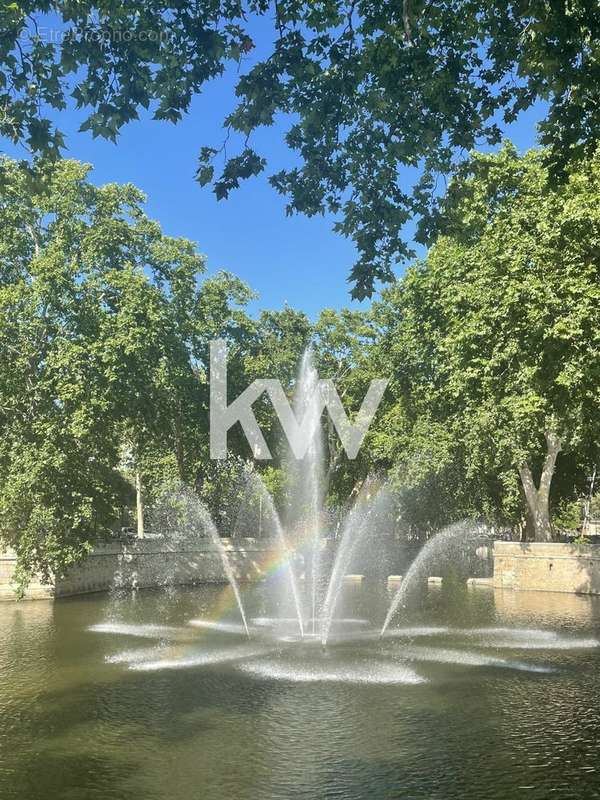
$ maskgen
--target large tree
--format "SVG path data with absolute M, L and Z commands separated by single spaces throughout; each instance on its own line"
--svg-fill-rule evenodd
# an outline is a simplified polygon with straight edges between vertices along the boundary
M 87 181 L 89 167 L 70 160 L 28 168 L 5 158 L 0 164 L 3 179 L 0 212 L 0 542 L 15 549 L 23 576 L 36 569 L 46 576 L 77 559 L 92 541 L 116 524 L 120 506 L 130 503 L 131 490 L 121 469 L 125 452 L 141 486 L 145 477 L 155 482 L 169 475 L 180 480 L 192 480 L 202 458 L 208 453 L 206 368 L 209 339 L 218 334 L 234 340 L 247 322 L 238 305 L 249 297 L 246 288 L 228 274 L 201 279 L 206 266 L 191 241 L 169 238 L 143 212 L 144 197 L 134 186 L 110 184 L 99 188 Z
M 359 410 L 373 376 L 369 358 L 369 347 L 374 336 L 373 328 L 369 323 L 367 312 L 324 309 L 317 320 L 314 332 L 316 362 L 320 375 L 333 380 L 348 416 L 352 418 Z M 339 507 L 353 502 L 361 486 L 373 466 L 370 449 L 372 429 L 368 432 L 356 458 L 349 460 L 328 414 L 324 421 L 326 433 L 327 457 L 327 474 L 330 503 Z
M 380 330 L 379 365 L 393 374 L 395 402 L 388 411 L 378 437 L 382 455 L 400 464 L 400 473 L 431 493 L 438 491 L 443 502 L 437 513 L 451 517 L 479 510 L 514 519 L 522 508 L 526 513 L 530 535 L 537 540 L 551 539 L 551 500 L 572 497 L 585 488 L 585 476 L 600 454 L 600 417 L 597 404 L 600 379 L 600 334 L 596 317 L 600 298 L 600 156 L 595 155 L 570 173 L 564 185 L 548 192 L 544 154 L 536 151 L 521 157 L 508 145 L 497 155 L 474 155 L 460 177 L 451 186 L 442 208 L 443 233 L 424 262 L 412 268 L 373 311 Z
M 244 179 L 261 172 L 267 163 L 250 138 L 255 130 L 280 118 L 287 124 L 286 143 L 297 155 L 296 165 L 270 175 L 271 184 L 288 199 L 288 211 L 314 215 L 328 210 L 337 216 L 336 230 L 353 239 L 360 254 L 351 274 L 355 297 L 371 294 L 375 280 L 391 280 L 394 261 L 412 253 L 403 227 L 413 217 L 423 217 L 422 238 L 431 234 L 430 213 L 435 201 L 437 176 L 448 172 L 474 145 L 498 143 L 503 124 L 513 122 L 524 109 L 541 107 L 541 136 L 553 174 L 559 175 L 570 162 L 594 151 L 600 131 L 600 17 L 596 0 L 386 0 L 374 3 L 367 0 L 202 0 L 193 4 L 185 0 L 19 0 L 4 3 L 0 15 L 0 133 L 37 151 L 60 152 L 64 135 L 54 126 L 52 109 L 62 111 L 70 100 L 88 112 L 81 127 L 113 140 L 122 126 L 149 108 L 156 118 L 175 122 L 188 112 L 193 97 L 209 81 L 237 63 L 237 106 L 226 119 L 228 147 L 202 141 L 198 181 L 213 184 L 217 197 L 224 197 Z

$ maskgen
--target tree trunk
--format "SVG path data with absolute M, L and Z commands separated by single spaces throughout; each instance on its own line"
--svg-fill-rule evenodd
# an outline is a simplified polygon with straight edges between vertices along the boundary
M 136 470 L 136 476 L 135 480 L 136 488 L 136 500 L 137 522 L 137 538 L 144 539 L 144 514 L 142 488 L 142 479 L 139 470 Z
M 561 449 L 561 440 L 554 432 L 546 432 L 545 437 L 547 445 L 547 452 L 538 488 L 536 486 L 529 466 L 526 461 L 520 465 L 519 472 L 527 505 L 527 528 L 531 529 L 534 541 L 543 542 L 552 541 L 552 529 L 549 504 L 551 483 L 554 471 L 557 456 Z

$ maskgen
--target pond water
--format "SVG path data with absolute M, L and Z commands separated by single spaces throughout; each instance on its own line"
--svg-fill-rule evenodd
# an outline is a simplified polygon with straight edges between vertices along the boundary
M 452 588 L 430 589 L 415 611 L 401 611 L 383 640 L 376 636 L 390 599 L 384 586 L 355 586 L 348 592 L 342 616 L 325 651 L 315 639 L 298 642 L 293 628 L 274 626 L 266 617 L 259 588 L 245 589 L 244 601 L 249 611 L 251 640 L 242 633 L 227 589 L 215 586 L 165 591 L 143 591 L 118 599 L 101 595 L 69 600 L 0 605 L 0 799 L 5 800 L 197 800 L 291 800 L 409 798 L 449 800 L 456 798 L 600 798 L 600 600 L 544 593 L 518 593 Z

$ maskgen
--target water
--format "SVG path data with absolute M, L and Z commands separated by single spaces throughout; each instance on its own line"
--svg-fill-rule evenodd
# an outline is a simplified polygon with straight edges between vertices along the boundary
M 293 614 L 297 623 L 297 634 L 291 638 L 320 640 L 323 647 L 327 645 L 344 587 L 344 579 L 353 562 L 367 569 L 374 553 L 383 562 L 381 539 L 393 526 L 391 498 L 386 489 L 371 479 L 365 481 L 343 523 L 336 542 L 325 524 L 326 476 L 321 414 L 319 377 L 309 348 L 302 358 L 295 389 L 293 407 L 304 452 L 303 458 L 295 458 L 293 446 L 286 458 L 286 503 L 280 514 L 257 473 L 249 473 L 234 528 L 238 534 L 254 535 L 257 529 L 271 542 L 271 552 L 267 561 L 275 565 L 275 576 L 267 576 L 263 593 L 269 597 L 270 626 L 272 634 L 281 629 L 289 638 L 289 615 Z M 225 557 L 223 563 L 249 637 L 253 634 L 246 624 L 246 615 L 234 574 Z M 214 542 L 219 546 L 217 530 L 205 510 L 202 526 L 211 533 Z M 183 519 L 184 526 L 193 534 L 195 517 L 199 516 L 196 501 L 188 504 L 195 512 L 192 519 Z
M 273 590 L 275 595 L 276 611 L 280 617 L 284 615 L 289 604 L 293 604 L 293 613 L 297 622 L 300 637 L 304 637 L 304 614 L 300 589 L 295 567 L 296 553 L 289 543 L 280 518 L 272 498 L 257 473 L 251 473 L 248 479 L 243 501 L 238 513 L 238 530 L 248 534 L 254 531 L 244 529 L 243 520 L 252 520 L 251 509 L 258 506 L 260 510 L 260 526 L 263 533 L 271 540 L 274 551 L 272 555 L 280 565 L 280 571 L 285 579 L 274 585 Z
M 258 587 L 241 587 L 252 638 L 249 642 L 232 599 L 224 615 L 223 586 L 174 590 L 165 603 L 165 591 L 140 591 L 114 601 L 106 596 L 0 606 L 0 793 L 1 800 L 192 800 L 289 800 L 391 798 L 504 800 L 508 797 L 598 798 L 598 742 L 600 738 L 600 600 L 567 595 L 430 589 L 421 605 L 393 622 L 381 641 L 378 631 L 390 599 L 382 584 L 350 588 L 344 595 L 326 652 L 316 640 L 275 642 L 263 614 L 268 601 Z M 297 620 L 290 616 L 290 634 L 298 638 Z
M 303 355 L 294 392 L 293 415 L 284 426 L 293 440 L 284 460 L 286 493 L 285 507 L 279 511 L 257 472 L 246 471 L 236 493 L 242 497 L 235 511 L 234 535 L 258 535 L 268 542 L 263 591 L 269 598 L 268 614 L 271 638 L 290 639 L 288 619 L 292 612 L 297 624 L 297 634 L 290 638 L 319 640 L 323 648 L 327 647 L 343 594 L 345 580 L 354 562 L 362 573 L 376 574 L 389 569 L 383 541 L 395 527 L 395 504 L 385 482 L 369 478 L 365 480 L 341 524 L 339 536 L 335 539 L 327 528 L 326 488 L 327 480 L 322 424 L 321 384 L 309 347 Z M 248 640 L 252 638 L 236 572 L 222 538 L 208 510 L 189 487 L 182 487 L 164 495 L 153 511 L 155 528 L 176 551 L 181 544 L 192 544 L 196 537 L 208 536 L 218 553 Z M 411 565 L 400 587 L 389 603 L 381 630 L 382 638 L 398 611 L 404 609 L 413 589 L 420 588 L 441 555 L 444 564 L 453 563 L 460 549 L 469 541 L 476 542 L 484 530 L 468 520 L 440 532 L 428 542 Z M 114 579 L 112 594 L 116 597 L 129 587 L 137 588 L 136 574 L 128 569 L 124 557 Z M 173 567 L 166 565 L 160 585 L 173 589 L 177 582 Z
M 176 551 L 200 537 L 205 536 L 209 538 L 219 556 L 223 571 L 235 600 L 246 635 L 250 637 L 244 607 L 242 600 L 236 572 L 230 561 L 227 550 L 208 509 L 198 498 L 194 491 L 183 485 L 177 489 L 162 497 L 160 502 L 152 511 L 156 528 L 161 532 L 164 542 Z M 111 591 L 113 598 L 123 593 L 123 586 L 132 585 L 131 579 L 126 580 L 122 568 L 116 572 Z M 165 563 L 160 584 L 172 591 L 177 582 L 172 567 Z
M 294 398 L 294 413 L 301 426 L 306 446 L 305 458 L 295 459 L 291 452 L 288 456 L 287 469 L 289 486 L 285 519 L 287 532 L 291 545 L 303 558 L 305 566 L 305 583 L 310 601 L 308 630 L 315 636 L 320 619 L 321 597 L 322 540 L 323 536 L 322 515 L 325 480 L 323 441 L 318 400 L 319 377 L 313 363 L 311 350 L 307 349 L 302 358 Z
M 442 563 L 445 568 L 453 561 L 459 548 L 469 541 L 477 542 L 481 536 L 487 533 L 486 527 L 467 520 L 447 527 L 428 540 L 412 563 L 391 601 L 380 634 L 384 635 L 395 615 L 410 601 L 411 593 L 417 592 L 431 574 L 432 565 Z
M 204 529 L 208 534 L 220 557 L 224 572 L 235 598 L 245 632 L 248 638 L 250 636 L 244 607 L 236 574 L 230 562 L 227 552 L 215 525 L 206 509 L 198 503 L 197 514 L 203 525 Z
M 289 448 L 286 460 L 286 502 L 281 514 L 257 474 L 250 474 L 237 517 L 236 531 L 252 535 L 256 528 L 256 508 L 259 512 L 258 529 L 272 541 L 272 561 L 279 565 L 278 574 L 283 579 L 276 583 L 271 582 L 270 595 L 272 630 L 282 627 L 280 619 L 293 612 L 298 624 L 299 638 L 320 639 L 323 648 L 327 645 L 344 587 L 344 579 L 353 561 L 367 568 L 375 553 L 382 562 L 381 536 L 392 530 L 393 523 L 391 498 L 385 485 L 379 485 L 372 479 L 365 481 L 343 523 L 337 541 L 333 541 L 325 523 L 326 517 L 325 503 L 327 478 L 325 466 L 325 453 L 321 423 L 320 382 L 309 347 L 304 354 L 300 365 L 294 395 L 293 409 L 297 424 L 297 437 L 304 448 L 303 458 L 295 458 L 295 447 Z M 226 570 L 243 619 L 245 614 L 231 570 Z M 213 538 L 217 535 L 215 525 L 209 525 Z
M 353 557 L 361 563 L 367 562 L 367 548 L 370 546 L 377 549 L 380 530 L 377 524 L 378 516 L 387 509 L 391 500 L 385 489 L 379 489 L 370 481 L 364 483 L 354 507 L 345 520 L 336 550 L 321 616 L 320 636 L 322 645 L 326 646 L 333 623 L 343 586 L 344 577 L 349 572 Z
M 168 565 L 159 591 L 127 591 L 136 584 L 135 568 L 124 558 L 108 596 L 0 607 L 0 798 L 18 800 L 78 798 L 181 800 L 200 797 L 222 800 L 432 798 L 595 797 L 600 713 L 596 703 L 600 686 L 600 606 L 597 600 L 568 596 L 467 591 L 464 579 L 424 593 L 427 578 L 438 564 L 452 565 L 470 537 L 479 538 L 481 529 L 467 522 L 441 532 L 424 547 L 395 593 L 386 590 L 383 536 L 392 529 L 394 508 L 386 487 L 367 480 L 333 542 L 324 511 L 326 473 L 316 393 L 319 381 L 308 351 L 300 368 L 294 406 L 307 447 L 304 459 L 288 461 L 288 498 L 281 517 L 257 475 L 249 475 L 234 530 L 266 537 L 265 580 L 254 586 L 241 585 L 211 516 L 188 489 L 166 497 L 159 527 L 174 546 L 208 535 L 219 553 L 228 585 L 181 589 Z M 350 585 L 345 577 L 357 567 L 369 580 Z

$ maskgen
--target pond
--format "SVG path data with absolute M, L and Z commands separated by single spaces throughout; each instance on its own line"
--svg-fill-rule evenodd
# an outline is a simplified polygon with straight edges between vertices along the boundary
M 325 649 L 309 632 L 301 642 L 293 624 L 268 619 L 259 587 L 244 588 L 244 603 L 249 612 L 250 640 L 240 626 L 228 589 L 218 586 L 138 592 L 121 597 L 98 595 L 54 602 L 29 602 L 0 605 L 0 799 L 5 800 L 196 800 L 283 800 L 413 798 L 448 800 L 456 798 L 600 798 L 599 761 L 600 723 L 600 600 L 569 595 L 465 589 L 460 585 L 430 589 L 413 610 L 400 610 L 383 639 L 378 634 L 389 598 L 385 584 L 350 586 L 339 621 Z

